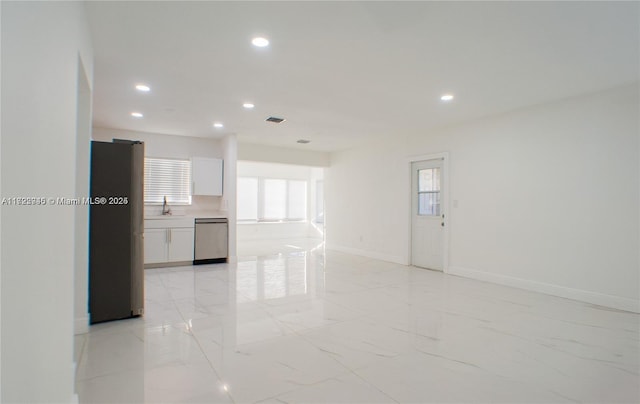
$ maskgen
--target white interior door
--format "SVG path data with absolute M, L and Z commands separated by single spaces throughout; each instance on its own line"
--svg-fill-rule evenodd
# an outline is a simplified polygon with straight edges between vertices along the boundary
M 411 255 L 412 265 L 420 267 L 443 271 L 443 256 L 444 223 L 443 200 L 443 159 L 435 159 L 412 163 L 412 242 Z

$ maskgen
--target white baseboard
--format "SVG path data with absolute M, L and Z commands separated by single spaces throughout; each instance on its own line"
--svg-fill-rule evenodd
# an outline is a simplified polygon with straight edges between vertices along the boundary
M 72 364 L 73 369 L 74 381 L 74 393 L 71 398 L 70 403 L 73 404 L 79 404 L 79 397 L 77 393 L 76 394 L 77 389 L 76 382 L 75 382 L 77 366 L 77 363 L 74 361 Z
M 531 291 L 570 299 L 636 313 L 640 313 L 640 301 L 611 295 L 571 288 L 513 277 L 466 268 L 450 266 L 446 272 L 447 274 L 460 276 L 517 288 Z
M 264 241 L 290 240 L 293 239 L 301 239 L 308 238 L 308 234 L 306 232 L 304 233 L 288 235 L 266 235 L 262 234 L 250 235 L 245 235 L 238 237 L 237 242 L 238 244 L 243 242 Z
M 84 334 L 89 332 L 89 317 L 87 314 L 86 316 L 80 317 L 76 317 L 74 321 L 74 334 L 77 335 Z
M 403 265 L 409 265 L 405 257 L 383 254 L 376 252 L 335 245 L 327 245 L 325 249 L 366 257 L 383 261 L 395 263 Z

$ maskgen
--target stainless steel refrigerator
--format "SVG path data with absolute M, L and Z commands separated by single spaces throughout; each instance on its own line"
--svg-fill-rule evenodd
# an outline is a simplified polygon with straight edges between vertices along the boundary
M 143 314 L 144 308 L 143 238 L 144 143 L 135 141 L 114 140 L 113 142 L 91 142 L 90 206 L 89 303 L 90 320 L 92 324 L 107 321 L 139 316 Z

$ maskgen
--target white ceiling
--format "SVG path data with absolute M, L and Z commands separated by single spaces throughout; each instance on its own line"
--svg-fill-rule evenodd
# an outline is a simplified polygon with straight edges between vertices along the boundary
M 639 11 L 638 2 L 286 2 L 89 2 L 87 6 L 95 53 L 94 126 L 191 136 L 214 137 L 236 132 L 239 141 L 330 152 L 351 147 L 371 137 L 407 133 L 427 133 L 428 129 L 544 102 L 618 86 L 639 80 Z M 259 34 L 270 39 L 271 46 L 261 49 L 251 45 L 250 40 Z M 134 91 L 135 83 L 147 83 L 153 90 L 146 95 Z M 438 97 L 447 91 L 456 95 L 454 102 L 444 104 Z M 270 114 L 288 119 L 279 125 L 264 122 Z M 241 103 L 249 101 L 256 104 L 255 110 L 244 110 Z M 133 110 L 145 113 L 143 119 L 133 119 L 129 114 Z M 222 130 L 212 128 L 214 120 L 226 124 Z M 303 138 L 313 141 L 307 145 L 298 145 L 295 140 Z

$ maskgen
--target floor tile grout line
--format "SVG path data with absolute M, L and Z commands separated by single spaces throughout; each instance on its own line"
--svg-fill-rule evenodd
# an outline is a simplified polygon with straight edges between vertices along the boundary
M 77 385 L 79 372 L 82 361 L 84 357 L 85 351 L 85 347 L 87 342 L 87 338 L 89 334 L 89 332 L 88 332 L 84 334 L 81 334 L 82 338 L 82 342 L 80 350 L 80 354 L 78 355 L 78 359 L 75 367 L 74 378 L 75 388 L 77 391 Z
M 88 377 L 83 379 L 78 379 L 78 375 L 76 375 L 75 382 L 84 382 L 104 377 L 107 377 L 115 375 L 121 372 L 125 372 L 130 371 L 139 370 L 139 368 L 127 368 L 125 369 L 115 369 Z M 129 328 L 125 328 L 124 330 L 117 331 L 113 331 L 105 335 L 128 335 L 133 336 L 137 340 L 144 345 L 144 340 L 135 334 L 134 330 Z M 122 319 L 121 321 L 131 320 L 129 319 Z M 145 369 L 144 364 L 141 369 Z M 79 365 L 76 370 L 78 372 Z
M 302 339 L 312 346 L 316 349 L 320 351 L 339 365 L 357 377 L 362 380 L 368 385 L 369 385 L 396 403 L 401 403 L 396 400 L 367 381 L 363 379 L 360 375 L 356 374 L 355 371 L 343 363 L 327 353 L 323 351 L 323 349 L 314 343 L 306 334 L 302 334 L 299 332 L 294 330 L 294 334 Z M 325 380 L 331 379 L 330 377 Z M 321 328 L 323 326 L 315 328 Z M 330 324 L 326 326 L 333 325 Z
M 271 318 L 281 329 L 285 328 L 288 333 L 263 340 L 245 344 L 237 345 L 235 349 L 242 349 L 243 347 L 261 345 L 280 338 L 294 336 L 300 338 L 316 349 L 321 351 L 321 349 L 314 344 L 307 338 L 303 336 L 295 329 L 279 320 L 271 313 L 267 310 L 269 306 L 262 304 L 261 310 L 264 310 L 265 314 Z M 280 396 L 297 390 L 306 386 L 300 386 L 271 397 L 267 397 L 257 401 L 258 402 L 276 398 Z M 346 371 L 345 373 L 354 372 L 350 368 L 338 361 L 330 355 L 326 355 Z M 198 344 L 200 349 L 204 354 L 204 350 L 198 338 L 195 334 L 192 334 Z M 334 379 L 336 375 L 334 375 L 312 384 L 316 384 L 327 380 Z M 314 328 L 318 328 L 335 324 L 351 320 L 344 320 L 321 326 Z M 205 353 L 205 357 L 213 369 L 213 365 Z M 214 371 L 219 380 L 222 380 L 217 372 L 214 367 Z M 397 402 L 394 398 L 389 397 L 392 401 Z M 365 315 L 359 315 L 359 319 Z M 380 392 L 384 395 L 388 397 L 384 392 Z M 185 321 L 184 317 L 180 311 L 181 315 Z M 307 331 L 310 329 L 306 329 L 303 331 Z M 226 349 L 223 346 L 222 349 Z M 230 397 L 232 395 L 228 393 Z
M 196 343 L 201 353 L 204 357 L 218 380 L 219 381 L 224 383 L 220 375 L 211 361 L 209 357 L 206 353 L 200 341 L 189 327 L 189 333 Z M 187 324 L 187 320 L 182 313 L 179 308 L 174 298 L 171 296 L 171 301 L 185 324 Z M 225 393 L 232 403 L 236 403 L 230 392 L 225 391 Z M 164 280 L 162 280 L 163 284 L 164 286 Z M 195 269 L 194 272 L 195 275 Z
M 303 349 L 303 352 L 312 352 L 313 348 L 323 351 L 322 347 L 327 347 L 326 355 L 323 355 L 322 360 L 320 356 L 316 357 L 327 367 L 321 373 L 315 372 L 313 374 L 320 377 L 339 372 L 341 368 L 345 372 L 338 375 L 353 375 L 351 376 L 342 376 L 352 378 L 354 387 L 362 383 L 362 387 L 368 387 L 372 393 L 377 391 L 384 396 L 395 402 L 399 402 L 389 394 L 379 388 L 374 384 L 380 376 L 375 373 L 371 373 L 370 370 L 378 365 L 370 364 L 362 365 L 364 363 L 355 357 L 352 359 L 350 355 L 352 351 L 362 348 L 357 341 L 367 341 L 367 337 L 364 335 L 353 343 L 345 343 L 344 347 L 339 347 L 341 339 L 335 339 L 332 336 L 322 332 L 323 329 L 342 324 L 363 321 L 381 325 L 393 328 L 395 323 L 393 317 L 396 309 L 400 313 L 411 314 L 411 320 L 415 321 L 415 313 L 413 308 L 409 313 L 407 308 L 398 307 L 389 313 L 377 315 L 386 307 L 385 302 L 377 302 L 381 304 L 374 305 L 376 309 L 366 309 L 370 306 L 368 302 L 364 305 L 358 301 L 363 309 L 358 309 L 356 313 L 362 313 L 353 318 L 338 320 L 333 319 L 331 323 L 318 325 L 317 322 L 321 322 L 332 316 L 328 314 L 341 313 L 347 310 L 352 310 L 349 306 L 349 299 L 339 299 L 344 303 L 338 303 L 323 293 L 322 296 L 313 295 L 313 299 L 303 301 L 303 303 L 309 302 L 313 303 L 313 311 L 308 311 L 309 307 L 301 309 L 298 312 L 295 307 L 289 308 L 279 311 L 280 305 L 268 305 L 263 301 L 257 302 L 266 313 L 269 322 L 274 321 L 280 331 L 286 334 L 267 338 L 266 340 L 258 340 L 241 346 L 252 346 L 258 344 L 263 345 L 265 349 L 269 349 L 269 344 L 273 341 L 283 338 L 291 338 L 291 341 L 295 341 L 298 337 L 300 342 L 304 342 L 310 346 Z M 168 316 L 174 318 L 171 307 L 179 313 L 175 318 L 175 327 L 172 322 L 172 326 L 178 329 L 182 328 L 182 332 L 185 332 L 183 326 L 187 321 L 190 314 L 188 305 L 183 305 L 183 311 L 178 306 L 178 299 L 174 298 L 172 294 L 168 292 L 168 284 L 174 279 L 179 279 L 179 277 L 173 278 L 174 275 L 179 275 L 178 272 L 169 272 L 158 275 L 158 290 L 163 290 L 162 301 L 167 302 L 160 308 L 164 311 L 166 306 L 166 313 L 160 313 L 163 319 Z M 207 334 L 200 334 L 198 330 L 199 323 L 192 331 L 189 326 L 187 333 L 192 335 L 190 335 L 191 340 L 198 344 L 199 354 L 203 354 L 214 375 L 221 381 L 220 375 L 213 363 L 213 360 L 222 372 L 226 369 L 226 361 L 221 362 L 222 368 L 216 359 L 217 355 L 217 350 L 206 349 L 210 353 L 209 357 L 205 352 L 205 347 L 209 348 Z M 387 282 L 383 285 L 379 285 L 374 287 L 361 289 L 361 291 L 372 291 L 376 289 L 380 289 L 388 295 L 395 298 L 397 297 L 402 300 L 403 290 L 391 290 L 399 283 L 393 282 Z M 541 303 L 536 303 L 540 308 L 540 310 L 534 310 L 529 313 L 534 319 L 539 320 L 538 317 L 546 318 L 551 320 L 564 321 L 562 318 L 556 318 L 552 313 L 542 309 L 556 302 L 552 301 L 548 302 L 546 300 Z M 411 352 L 405 352 L 404 346 L 389 345 L 385 340 L 372 339 L 371 342 L 375 342 L 382 350 L 388 348 L 389 353 L 411 357 Z M 76 369 L 76 379 L 79 372 L 81 372 L 80 367 L 80 363 L 88 358 L 93 359 L 93 355 L 88 355 L 93 352 L 93 347 L 89 352 L 89 340 L 88 336 L 82 339 L 81 347 L 78 362 L 78 366 Z M 139 324 L 142 328 L 135 327 L 131 328 L 117 328 L 118 334 L 131 332 L 144 343 L 144 339 L 138 336 L 141 329 L 145 330 L 151 326 L 144 323 Z M 467 313 L 466 305 L 453 305 L 445 309 L 456 312 L 463 312 L 468 314 L 463 317 L 476 313 L 482 313 L 482 306 L 477 310 Z M 238 316 L 237 307 L 227 302 L 228 310 L 222 310 L 222 313 L 208 313 L 207 317 L 227 316 L 223 313 L 233 313 Z M 490 319 L 494 323 L 498 318 L 502 320 L 513 316 L 513 313 L 505 313 L 493 310 L 489 312 L 494 313 Z M 349 337 L 348 331 L 352 329 L 348 326 L 346 327 L 339 327 L 334 333 L 338 338 Z M 382 362 L 378 362 L 375 357 L 370 357 L 363 358 L 369 361 L 373 360 L 376 363 L 395 364 L 399 363 L 395 356 L 388 359 L 381 359 Z M 405 396 L 405 394 L 389 385 L 383 382 L 378 384 L 386 390 L 391 391 L 394 396 Z M 289 392 L 304 389 L 306 385 L 297 383 L 298 378 L 293 378 L 292 383 L 281 387 L 289 387 L 293 385 L 299 386 L 287 391 Z M 336 306 L 331 310 L 326 310 L 316 313 L 315 309 L 315 305 L 326 305 L 329 303 Z M 407 299 L 408 302 L 413 302 L 408 305 L 413 305 L 419 310 L 420 305 L 424 305 L 423 299 Z M 483 300 L 479 303 L 486 303 L 484 294 L 477 296 L 471 296 L 471 303 L 477 304 L 476 300 Z M 329 338 L 329 341 L 333 341 L 337 344 L 335 349 L 330 345 L 325 344 L 323 340 L 315 337 L 320 337 L 325 336 Z M 315 317 L 309 321 L 296 315 L 294 313 L 304 313 L 307 312 Z M 460 289 L 454 289 L 454 294 L 462 295 L 468 289 L 466 284 Z M 220 279 L 232 288 L 235 286 L 233 278 Z M 233 345 L 237 338 L 232 341 L 224 341 L 220 347 L 227 344 L 231 350 L 236 345 Z M 417 335 L 424 330 L 421 328 L 409 328 L 410 333 Z M 253 321 L 263 321 L 267 319 L 261 318 L 262 314 L 258 314 L 248 320 Z M 336 375 L 314 383 L 310 383 L 308 387 L 328 380 L 336 379 Z M 208 374 L 205 363 L 198 359 L 197 363 L 205 367 L 200 370 Z M 281 392 L 278 394 L 265 400 L 273 399 L 287 394 L 287 392 Z M 615 327 L 616 323 L 602 327 L 597 327 L 609 330 Z M 625 346 L 621 353 L 626 355 L 633 347 L 629 348 Z M 194 270 L 190 268 L 181 270 L 180 273 L 185 274 L 186 278 L 189 270 Z M 227 391 L 228 400 L 235 402 L 234 397 Z M 517 325 L 508 324 L 504 330 L 510 330 Z M 376 292 L 371 293 L 372 299 L 372 303 L 376 303 L 375 298 Z M 347 297 L 353 293 L 345 291 L 343 294 Z M 330 352 L 335 350 L 337 354 L 342 354 L 342 356 L 334 355 Z M 351 267 L 359 268 L 363 265 L 355 264 Z M 297 363 L 285 359 L 286 363 L 294 364 Z M 370 283 L 367 278 L 363 278 L 364 283 Z M 320 331 L 322 335 L 315 335 L 315 331 Z M 196 358 L 188 358 L 190 364 Z M 333 362 L 324 361 L 329 358 L 333 358 Z M 514 328 L 513 332 L 517 332 L 521 328 Z M 290 304 L 298 304 L 301 302 L 295 301 Z M 218 341 L 214 334 L 213 342 Z M 262 391 L 261 394 L 268 394 L 268 391 Z M 513 380 L 520 381 L 520 377 L 517 377 Z M 244 323 L 238 323 L 238 326 L 243 326 Z M 194 286 L 198 280 L 194 278 Z M 577 321 L 585 317 L 581 315 Z M 364 269 L 358 272 L 364 274 Z M 293 319 L 293 321 L 284 321 L 288 319 Z M 268 363 L 276 363 L 272 361 L 270 359 Z M 324 270 L 318 267 L 319 272 Z M 614 329 L 618 334 L 620 330 Z M 294 314 L 293 316 L 286 316 L 289 314 Z M 262 336 L 259 332 L 256 336 Z M 277 390 L 271 389 L 271 393 Z M 233 299 L 222 299 L 230 301 Z M 410 345 L 417 348 L 417 345 Z M 377 280 L 377 275 L 373 275 Z M 426 284 L 430 282 L 422 281 Z M 335 366 L 330 365 L 335 362 Z M 313 324 L 309 327 L 307 324 Z M 356 366 L 360 363 L 362 366 Z M 308 369 L 306 367 L 299 369 Z M 281 377 L 277 380 L 283 380 Z M 354 280 L 358 280 L 354 276 Z M 407 277 L 407 281 L 411 281 Z M 573 306 L 569 308 L 575 309 Z M 597 324 L 601 324 L 598 320 Z M 552 317 L 545 316 L 546 314 Z M 572 326 L 572 329 L 577 327 Z M 398 354 L 398 351 L 403 353 Z M 462 314 L 455 314 L 459 316 Z M 283 320 L 278 319 L 279 317 Z
M 348 366 L 343 363 L 327 353 L 323 351 L 323 349 L 315 344 L 313 341 L 304 335 L 298 334 L 298 336 L 314 347 L 316 349 L 320 351 L 339 365 L 358 378 L 364 382 L 369 386 L 374 388 L 374 389 L 390 399 L 396 403 L 401 403 L 398 401 L 369 382 L 364 379 Z M 336 377 L 335 377 L 325 379 L 329 380 Z

